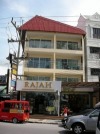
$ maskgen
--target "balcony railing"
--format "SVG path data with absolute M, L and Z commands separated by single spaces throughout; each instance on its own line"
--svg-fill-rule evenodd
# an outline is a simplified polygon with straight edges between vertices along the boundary
M 46 64 L 35 62 L 36 63 L 30 62 L 32 63 L 26 63 L 24 67 L 31 68 L 39 68 L 43 69 L 41 68 L 45 69 L 43 68 L 48 69 L 53 69 L 54 65 L 54 63 L 52 62 L 48 62 L 50 63 Z M 61 64 L 63 65 L 59 64 L 61 65 L 56 64 L 56 69 L 60 69 L 71 70 L 82 70 L 83 69 L 82 64 L 75 65 L 71 65 L 69 64 L 65 65 Z

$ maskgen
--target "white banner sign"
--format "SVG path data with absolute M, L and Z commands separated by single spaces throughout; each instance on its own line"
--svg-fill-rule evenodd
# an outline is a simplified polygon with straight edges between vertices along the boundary
M 22 90 L 26 91 L 24 90 L 28 91 L 32 90 L 30 91 L 34 90 L 32 91 L 36 90 L 34 91 L 38 90 L 36 91 L 40 90 L 38 91 L 42 90 L 40 91 L 44 90 L 49 91 L 50 90 L 55 91 L 59 91 L 60 93 L 61 89 L 61 81 L 29 81 L 17 80 L 17 84 L 16 89 L 18 91 L 22 91 Z

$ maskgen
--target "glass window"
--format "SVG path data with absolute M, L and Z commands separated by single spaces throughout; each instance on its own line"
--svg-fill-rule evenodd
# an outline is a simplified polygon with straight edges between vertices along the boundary
M 27 79 L 28 80 L 41 81 L 50 81 L 50 77 L 44 76 L 28 76 Z
M 57 49 L 67 49 L 67 41 L 57 41 Z
M 40 76 L 39 79 L 39 81 L 50 81 L 50 77 L 48 77 Z
M 78 69 L 78 60 L 68 59 L 68 65 L 70 69 L 76 69 L 74 70 Z
M 99 75 L 100 73 L 100 69 L 98 68 L 91 68 L 91 75 Z
M 67 59 L 62 59 L 62 68 L 64 69 L 68 69 Z
M 39 48 L 40 42 L 40 40 L 36 39 L 33 39 L 29 40 L 29 47 L 35 48 Z
M 33 59 L 32 58 L 28 60 L 27 67 L 33 67 Z
M 33 58 L 33 67 L 35 68 L 39 68 L 39 58 Z
M 98 47 L 90 47 L 90 53 L 93 53 L 100 54 L 100 48 Z
M 62 59 L 57 59 L 56 62 L 56 68 L 58 69 L 62 69 Z
M 50 58 L 40 58 L 40 68 L 51 68 L 51 62 Z
M 68 49 L 71 50 L 78 50 L 78 42 L 68 42 Z
M 67 82 L 68 81 L 67 77 L 56 77 L 57 82 L 58 81 Z
M 57 59 L 56 62 L 56 68 L 59 69 L 75 69 L 75 70 L 79 69 L 78 62 L 78 60 L 68 59 Z
M 95 38 L 100 39 L 100 28 L 93 28 L 93 38 Z
M 68 82 L 78 82 L 78 78 L 68 78 Z
M 27 76 L 27 80 L 32 80 L 32 76 Z
M 97 117 L 98 117 L 99 113 L 99 110 L 98 109 L 96 110 L 92 113 L 91 114 L 90 116 Z
M 29 40 L 29 47 L 36 48 L 51 48 L 51 40 L 44 40 L 36 39 L 33 39 Z
M 28 60 L 27 67 L 40 68 L 51 68 L 51 59 L 49 58 L 32 58 Z
M 51 68 L 51 62 L 50 58 L 46 58 L 46 68 Z
M 41 40 L 41 48 L 51 48 L 51 40 Z
M 40 61 L 40 68 L 45 68 L 46 67 L 46 63 L 45 58 L 41 58 Z

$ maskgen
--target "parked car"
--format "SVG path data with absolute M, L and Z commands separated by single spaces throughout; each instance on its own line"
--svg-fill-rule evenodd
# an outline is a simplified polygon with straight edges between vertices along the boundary
M 66 127 L 66 121 L 69 119 L 67 118 L 71 116 L 82 115 L 93 110 L 93 107 L 92 109 L 88 108 L 90 109 L 86 109 L 79 111 L 81 112 L 69 114 L 68 116 L 63 118 L 62 121 L 62 125 L 65 129 Z
M 97 124 L 96 130 L 96 134 L 100 134 L 100 111 L 99 114 Z
M 87 112 L 85 112 L 81 113 L 83 114 L 75 115 L 68 117 L 68 120 L 66 122 L 66 128 L 73 131 L 74 134 L 81 134 L 85 131 L 96 131 L 96 126 L 98 117 L 100 110 L 100 109 L 90 109 L 92 110 L 87 110 Z

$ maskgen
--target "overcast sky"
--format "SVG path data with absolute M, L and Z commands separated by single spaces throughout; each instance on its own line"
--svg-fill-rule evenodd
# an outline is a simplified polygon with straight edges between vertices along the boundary
M 9 52 L 17 52 L 18 44 L 13 43 L 8 43 L 8 39 L 14 38 L 15 40 L 17 36 L 15 29 L 11 23 L 11 18 L 13 17 L 16 22 L 16 25 L 20 25 L 36 15 L 40 15 L 45 17 L 59 21 L 63 23 L 64 23 L 75 26 L 77 25 L 77 21 L 80 14 L 85 15 L 92 15 L 96 13 L 96 12 L 100 14 L 100 0 L 0 0 L 0 75 L 2 74 L 6 74 L 9 67 L 9 65 L 6 60 L 7 55 L 8 57 Z M 20 72 L 21 74 L 21 70 L 20 68 Z

